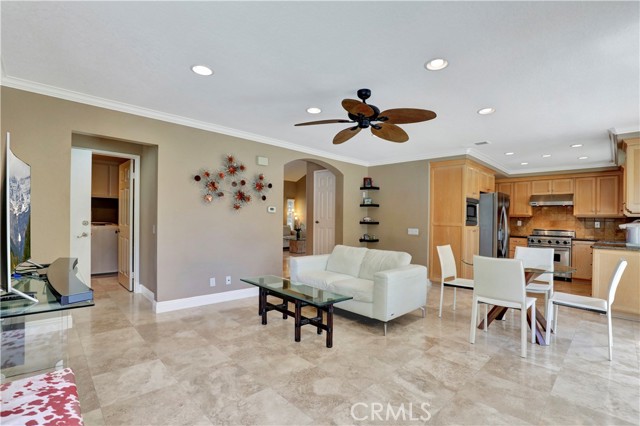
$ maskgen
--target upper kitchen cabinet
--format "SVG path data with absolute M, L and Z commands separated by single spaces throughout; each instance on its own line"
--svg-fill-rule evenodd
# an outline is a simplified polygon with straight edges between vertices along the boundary
M 479 175 L 479 192 L 495 192 L 495 174 L 485 172 L 480 170 Z
M 624 180 L 623 203 L 624 215 L 634 217 L 640 216 L 640 139 L 632 139 L 624 141 L 624 145 L 626 149 L 626 161 L 624 167 Z
M 468 166 L 464 168 L 465 184 L 465 195 L 470 198 L 479 199 L 480 189 L 480 171 L 473 167 Z
M 575 178 L 574 211 L 574 215 L 578 217 L 622 217 L 622 208 L 620 194 L 620 177 L 618 173 L 614 175 L 598 176 Z
M 103 161 L 98 161 L 94 160 L 92 163 L 92 182 L 91 191 L 92 197 L 105 198 L 118 198 L 119 170 L 118 163 Z
M 574 178 L 563 178 L 560 179 L 536 180 L 532 181 L 531 190 L 531 195 L 565 194 L 574 194 Z
M 532 182 L 528 181 L 522 181 L 520 182 L 513 182 L 512 191 L 510 199 L 510 206 L 509 215 L 515 217 L 532 217 L 532 208 L 529 203 L 531 195 L 531 190 Z
M 496 191 L 510 195 L 510 203 L 508 212 L 510 217 L 532 217 L 532 209 L 529 203 L 531 192 L 531 181 L 510 181 L 508 182 L 499 182 L 495 184 Z

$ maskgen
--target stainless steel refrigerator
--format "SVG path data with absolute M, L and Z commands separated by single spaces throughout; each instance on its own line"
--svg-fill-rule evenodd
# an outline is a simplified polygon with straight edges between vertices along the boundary
M 479 225 L 480 229 L 479 240 L 479 253 L 481 256 L 505 258 L 509 256 L 509 225 L 508 221 L 509 195 L 502 193 L 496 192 L 494 193 L 484 193 L 480 195 L 479 210 Z

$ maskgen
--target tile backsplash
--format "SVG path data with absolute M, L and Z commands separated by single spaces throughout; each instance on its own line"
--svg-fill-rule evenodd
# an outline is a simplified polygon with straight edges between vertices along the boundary
M 527 236 L 531 234 L 534 229 L 550 229 L 575 230 L 577 239 L 589 239 L 609 241 L 626 241 L 626 235 L 624 230 L 619 229 L 619 225 L 625 223 L 633 221 L 632 217 L 628 219 L 576 218 L 573 214 L 573 206 L 546 206 L 544 207 L 533 207 L 533 216 L 529 218 L 509 218 L 511 234 L 515 236 Z M 600 222 L 600 228 L 595 228 L 595 222 Z M 518 219 L 522 222 L 522 226 L 517 226 Z

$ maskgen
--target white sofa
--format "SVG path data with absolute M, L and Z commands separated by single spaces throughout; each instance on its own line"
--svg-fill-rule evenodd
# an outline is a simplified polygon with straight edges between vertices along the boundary
M 387 331 L 387 322 L 414 310 L 421 309 L 424 318 L 427 299 L 427 271 L 426 266 L 411 264 L 411 255 L 403 252 L 368 249 L 363 247 L 353 247 L 336 245 L 331 254 L 296 257 L 290 257 L 291 281 L 300 282 L 319 289 L 326 290 L 353 297 L 353 299 L 338 303 L 335 307 L 384 322 L 384 335 Z

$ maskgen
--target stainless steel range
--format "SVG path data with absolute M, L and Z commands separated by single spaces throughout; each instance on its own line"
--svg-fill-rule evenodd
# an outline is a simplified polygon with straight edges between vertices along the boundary
M 554 261 L 560 265 L 571 266 L 571 253 L 572 239 L 575 238 L 575 231 L 563 230 L 552 230 L 534 229 L 532 234 L 528 238 L 528 247 L 533 247 L 554 248 Z M 569 281 L 571 280 L 571 274 L 564 274 L 562 275 L 554 275 L 554 279 L 557 279 Z

